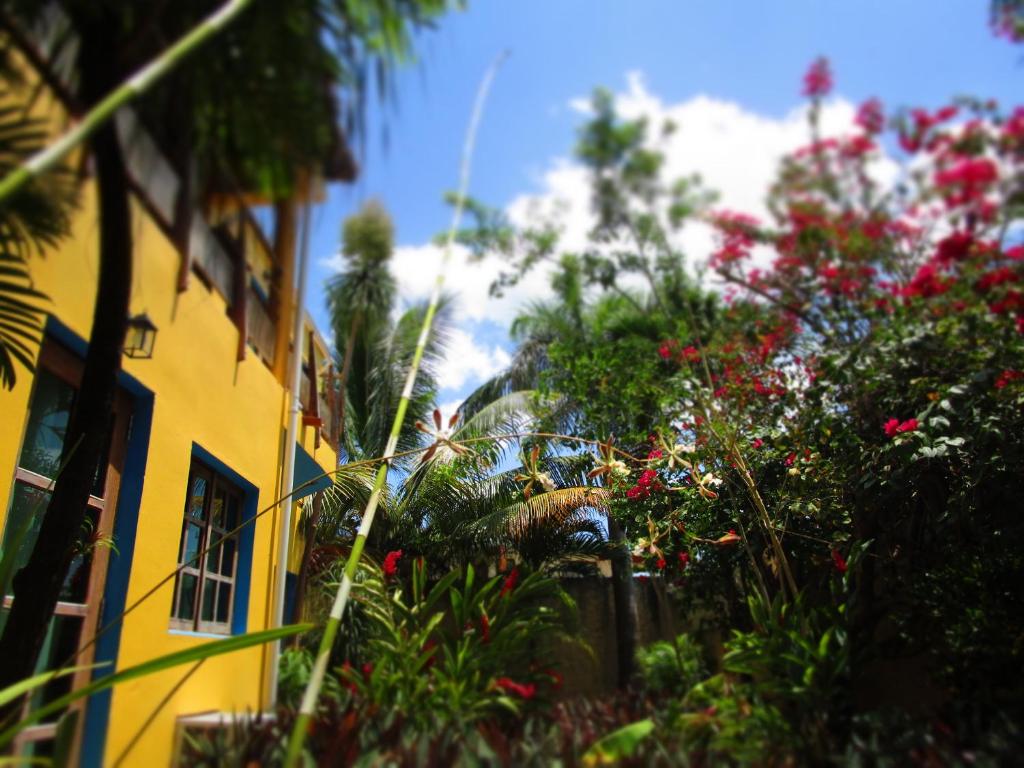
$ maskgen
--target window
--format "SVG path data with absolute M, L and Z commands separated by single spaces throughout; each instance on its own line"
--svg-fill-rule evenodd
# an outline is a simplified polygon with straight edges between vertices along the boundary
M 238 526 L 241 519 L 242 492 L 221 475 L 193 459 L 190 471 L 178 560 L 181 569 L 176 578 L 171 623 L 173 629 L 227 634 L 231 632 L 238 565 L 238 534 L 226 536 Z M 212 545 L 208 553 L 200 558 L 199 553 Z
M 73 559 L 48 628 L 36 668 L 37 674 L 60 666 L 73 656 L 81 667 L 76 674 L 53 679 L 33 692 L 28 707 L 34 710 L 91 681 L 92 641 L 97 629 L 110 552 L 109 541 L 113 528 L 131 400 L 119 389 L 111 417 L 106 454 L 95 470 L 82 534 L 93 544 L 82 548 Z M 49 497 L 63 461 L 67 458 L 65 433 L 76 403 L 82 366 L 79 358 L 47 337 L 41 345 L 20 453 L 15 470 L 3 528 L 2 551 L 15 550 L 12 574 L 23 568 L 36 542 Z M 15 741 L 15 752 L 24 758 L 50 756 L 58 721 L 65 709 L 38 723 L 22 730 Z M 13 603 L 13 595 L 0 595 L 0 604 L 6 609 Z M 0 630 L 6 620 L 7 610 L 0 610 Z M 84 704 L 72 705 L 81 712 Z

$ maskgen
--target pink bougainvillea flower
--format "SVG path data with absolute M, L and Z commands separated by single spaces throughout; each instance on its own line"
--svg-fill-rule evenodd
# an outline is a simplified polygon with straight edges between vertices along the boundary
M 730 529 L 728 533 L 718 538 L 714 543 L 721 546 L 726 546 L 735 544 L 741 541 L 741 537 L 737 535 L 735 529 Z
M 973 238 L 971 232 L 957 231 L 949 235 L 938 242 L 934 259 L 938 262 L 945 264 L 956 261 L 961 261 L 970 255 Z
M 499 688 L 508 693 L 512 693 L 526 700 L 532 699 L 536 693 L 536 687 L 535 683 L 521 684 L 507 677 L 501 677 L 496 680 L 495 685 Z
M 647 469 L 642 472 L 637 482 L 638 486 L 646 488 L 651 486 L 657 478 L 657 472 L 652 469 Z
M 876 98 L 872 98 L 862 103 L 859 108 L 855 120 L 856 124 L 865 130 L 866 132 L 874 134 L 882 131 L 885 123 L 884 113 L 882 103 Z
M 513 568 L 506 577 L 500 592 L 500 596 L 504 596 L 512 592 L 516 586 L 519 578 L 519 573 L 517 569 Z
M 833 83 L 832 76 L 828 60 L 823 57 L 819 57 L 811 65 L 805 74 L 803 80 L 803 95 L 813 98 L 819 98 L 825 96 L 831 91 Z
M 833 563 L 837 571 L 844 574 L 847 570 L 847 565 L 846 561 L 840 552 L 836 549 L 832 549 L 831 552 Z
M 396 550 L 388 553 L 385 558 L 382 566 L 383 572 L 386 577 L 390 577 L 396 575 L 398 562 L 402 555 L 402 550 Z

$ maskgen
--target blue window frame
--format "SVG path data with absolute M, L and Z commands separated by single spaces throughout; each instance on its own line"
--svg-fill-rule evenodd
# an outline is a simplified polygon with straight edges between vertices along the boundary
M 257 493 L 255 487 L 199 446 L 193 444 L 193 448 L 178 555 L 178 565 L 182 568 L 176 577 L 170 624 L 172 630 L 223 635 L 244 633 L 246 629 L 252 560 L 253 530 Z

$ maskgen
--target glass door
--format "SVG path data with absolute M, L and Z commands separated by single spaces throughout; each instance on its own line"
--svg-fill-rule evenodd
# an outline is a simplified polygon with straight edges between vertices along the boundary
M 36 671 L 40 672 L 66 664 L 73 656 L 75 665 L 88 665 L 93 659 L 93 647 L 78 651 L 94 636 L 99 618 L 110 547 L 117 544 L 110 540 L 127 430 L 129 397 L 119 391 L 111 418 L 105 459 L 96 468 L 81 545 L 73 560 L 42 648 Z M 59 345 L 48 341 L 42 347 L 30 404 L 27 425 L 15 475 L 4 531 L 4 551 L 19 541 L 16 573 L 27 560 L 34 546 L 51 491 L 65 455 L 65 433 L 72 413 L 81 376 L 81 361 Z M 18 736 L 16 754 L 38 758 L 49 754 L 59 715 L 25 730 Z M 27 706 L 35 708 L 89 682 L 91 670 L 82 670 L 74 675 L 58 678 L 35 692 Z M 1 624 L 14 597 L 4 595 Z

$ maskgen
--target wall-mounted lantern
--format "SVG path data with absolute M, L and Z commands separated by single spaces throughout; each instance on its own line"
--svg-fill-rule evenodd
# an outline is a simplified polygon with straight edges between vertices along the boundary
M 130 358 L 143 359 L 148 359 L 152 358 L 157 328 L 147 314 L 144 312 L 129 318 L 124 348 L 124 354 Z

